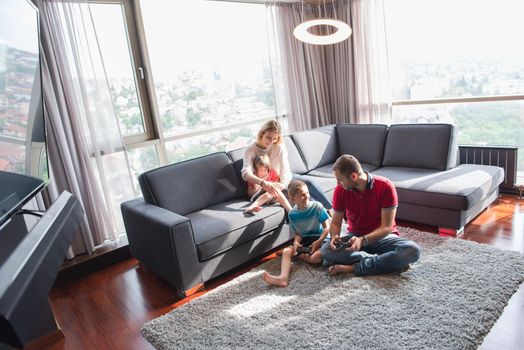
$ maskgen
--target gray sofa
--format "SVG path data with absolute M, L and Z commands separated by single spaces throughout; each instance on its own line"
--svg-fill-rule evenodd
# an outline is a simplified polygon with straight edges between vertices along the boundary
M 365 171 L 384 176 L 393 181 L 397 189 L 399 202 L 396 218 L 437 226 L 442 233 L 456 233 L 462 231 L 463 227 L 498 197 L 499 186 L 504 179 L 504 169 L 495 166 L 468 164 L 458 164 L 458 146 L 456 140 L 456 127 L 448 124 L 398 124 L 390 126 L 373 124 L 343 125 L 334 125 L 296 133 L 287 137 L 286 143 L 291 155 L 298 153 L 302 156 L 302 163 L 298 158 L 291 161 L 292 171 L 320 187 L 327 197 L 331 199 L 336 183 L 330 168 L 340 154 L 352 154 L 360 160 Z
M 228 154 L 221 152 L 155 169 L 140 175 L 139 182 L 144 197 L 122 203 L 121 209 L 128 238 L 131 254 L 144 265 L 175 287 L 180 296 L 186 296 L 199 289 L 203 283 L 271 250 L 293 238 L 288 228 L 283 229 L 286 218 L 285 212 L 282 207 L 274 205 L 265 207 L 263 211 L 252 217 L 243 215 L 243 209 L 249 205 L 244 184 L 239 175 L 239 163 L 234 164 Z
M 267 252 L 292 239 L 293 235 L 285 224 L 286 216 L 280 205 L 265 206 L 262 211 L 251 217 L 243 216 L 243 209 L 248 205 L 245 182 L 241 178 L 243 148 L 227 153 L 221 152 L 155 169 L 140 175 L 139 181 L 144 197 L 122 203 L 121 208 L 132 255 L 175 287 L 180 295 L 187 295 L 199 288 L 207 281 Z M 443 231 L 458 231 L 497 198 L 499 185 L 505 176 L 502 168 L 492 166 L 457 164 L 456 129 L 451 125 L 441 124 L 357 125 L 343 125 L 329 126 L 292 134 L 284 137 L 289 154 L 290 165 L 295 176 L 311 183 L 329 200 L 336 185 L 331 168 L 334 161 L 342 154 L 354 154 L 361 162 L 364 170 L 390 178 L 396 184 L 399 200 L 397 218 L 438 226 Z

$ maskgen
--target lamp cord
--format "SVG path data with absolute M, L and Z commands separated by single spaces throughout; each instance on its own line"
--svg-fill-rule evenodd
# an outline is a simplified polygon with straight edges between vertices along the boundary
M 15 214 L 18 215 L 24 215 L 26 214 L 35 216 L 40 217 L 42 217 L 46 211 L 36 210 L 21 209 Z

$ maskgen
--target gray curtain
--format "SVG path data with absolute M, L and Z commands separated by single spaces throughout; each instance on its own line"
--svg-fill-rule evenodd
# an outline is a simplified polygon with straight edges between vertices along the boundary
M 276 96 L 279 107 L 283 104 L 282 99 L 288 103 L 285 111 L 288 116 L 290 131 L 293 132 L 335 123 L 356 123 L 356 109 L 355 84 L 353 57 L 353 45 L 351 39 L 332 45 L 312 45 L 303 43 L 294 38 L 293 33 L 294 28 L 305 19 L 317 18 L 326 11 L 331 16 L 334 9 L 338 19 L 348 23 L 351 27 L 351 8 L 349 0 L 340 0 L 331 5 L 321 6 L 298 3 L 278 2 L 267 2 L 271 58 L 274 76 L 284 78 L 284 88 L 275 91 L 282 96 Z
M 107 107 L 104 111 L 96 106 L 100 103 L 107 103 L 109 88 L 101 86 L 94 86 L 94 80 L 87 77 L 91 75 L 82 64 L 82 58 L 75 46 L 80 44 L 81 36 L 93 26 L 87 15 L 82 16 L 85 21 L 78 18 L 88 7 L 86 1 L 70 0 L 66 1 L 46 0 L 34 0 L 40 12 L 43 93 L 47 124 L 48 143 L 51 174 L 51 183 L 44 194 L 44 199 L 52 203 L 62 191 L 69 191 L 79 199 L 85 211 L 85 217 L 68 253 L 68 259 L 79 254 L 92 252 L 96 246 L 113 237 L 113 224 L 107 209 L 107 203 L 98 184 L 102 175 L 99 164 L 93 165 L 93 158 L 112 148 L 117 147 L 119 136 L 106 137 L 108 130 L 118 129 L 116 119 L 112 119 L 111 107 Z M 104 125 L 96 124 L 97 119 L 104 117 Z M 88 58 L 92 65 L 96 59 L 94 55 Z M 96 141 L 93 137 L 103 137 L 104 141 Z M 95 97 L 90 96 L 90 90 L 97 93 Z M 99 133 L 95 132 L 91 125 L 99 129 Z M 99 145 L 104 144 L 103 150 Z

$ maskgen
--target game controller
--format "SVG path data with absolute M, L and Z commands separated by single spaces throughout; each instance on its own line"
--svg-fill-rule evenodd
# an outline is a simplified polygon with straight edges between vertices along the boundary
M 335 250 L 339 250 L 346 249 L 348 246 L 348 241 L 339 241 L 339 242 L 335 244 Z
M 351 246 L 349 244 L 350 237 L 348 236 L 344 236 L 346 237 L 342 237 L 340 241 L 335 244 L 335 250 L 338 251 L 346 249 Z
M 303 253 L 307 254 L 311 254 L 311 247 L 306 247 L 300 246 L 302 247 L 297 247 L 296 252 L 297 255 L 303 254 Z

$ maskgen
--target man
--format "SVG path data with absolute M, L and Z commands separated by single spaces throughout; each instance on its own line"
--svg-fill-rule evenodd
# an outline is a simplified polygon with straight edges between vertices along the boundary
M 329 270 L 330 274 L 335 275 L 341 273 L 353 273 L 360 276 L 365 275 L 380 274 L 407 268 L 410 263 L 417 261 L 420 255 L 420 249 L 415 242 L 399 237 L 395 221 L 396 209 L 398 205 L 397 192 L 392 182 L 387 178 L 364 172 L 358 160 L 353 155 L 343 155 L 337 159 L 333 166 L 334 175 L 337 181 L 337 186 L 334 191 L 332 207 L 334 211 L 330 228 L 331 240 L 324 243 L 321 249 L 323 259 L 330 265 Z M 341 238 L 340 234 L 344 215 L 348 222 L 348 236 Z M 347 247 L 340 248 L 341 242 L 347 242 Z

